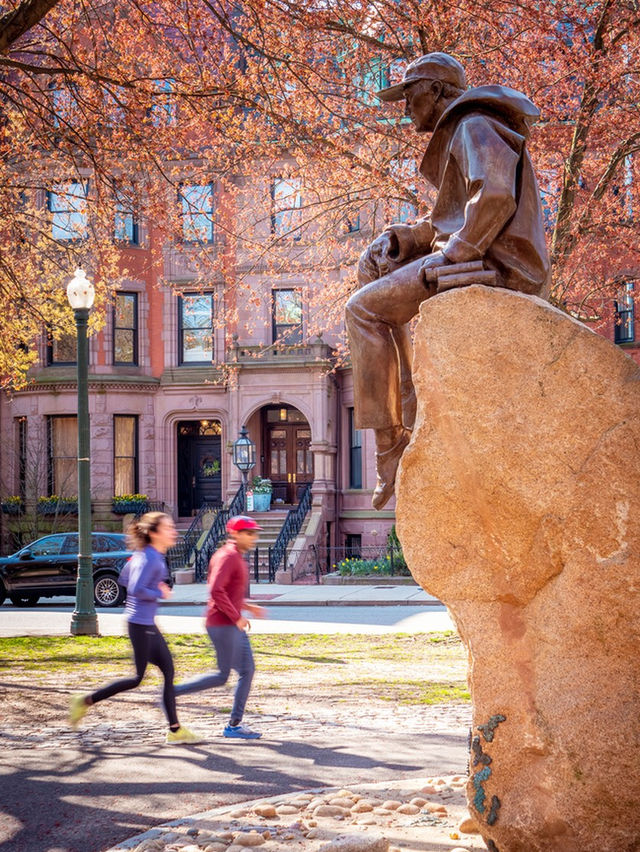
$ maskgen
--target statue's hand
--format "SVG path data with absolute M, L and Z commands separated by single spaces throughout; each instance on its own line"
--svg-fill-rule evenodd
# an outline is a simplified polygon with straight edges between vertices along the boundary
M 439 250 L 428 255 L 420 266 L 420 276 L 429 290 L 433 287 L 435 293 L 435 285 L 437 285 L 437 269 L 449 265 L 449 262 L 444 254 Z
M 358 271 L 358 277 L 361 285 L 377 279 L 393 271 L 397 265 L 397 261 L 393 259 L 398 250 L 397 237 L 391 232 L 384 232 L 375 239 L 365 250 L 361 256 Z

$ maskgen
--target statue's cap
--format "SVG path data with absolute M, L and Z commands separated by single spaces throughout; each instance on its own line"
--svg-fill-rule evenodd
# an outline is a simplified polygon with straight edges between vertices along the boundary
M 466 81 L 464 69 L 457 60 L 445 53 L 436 52 L 424 55 L 412 61 L 406 68 L 402 79 L 399 83 L 381 90 L 377 92 L 377 96 L 384 102 L 401 100 L 404 96 L 404 90 L 407 85 L 422 79 L 429 79 L 449 83 L 458 88 L 466 89 Z

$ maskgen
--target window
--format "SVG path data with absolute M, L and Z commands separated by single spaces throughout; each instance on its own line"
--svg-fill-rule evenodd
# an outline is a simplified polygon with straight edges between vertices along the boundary
M 349 408 L 349 488 L 354 489 L 362 489 L 362 432 L 354 427 L 354 408 Z
M 211 184 L 194 184 L 192 185 L 182 185 L 178 195 L 182 220 L 182 237 L 184 242 L 213 244 L 213 188 Z
M 181 364 L 210 364 L 213 360 L 214 355 L 213 338 L 213 294 L 194 294 L 182 296 L 179 301 L 179 358 Z
M 389 67 L 386 61 L 379 57 L 375 57 L 370 60 L 369 64 L 362 67 L 361 72 L 356 81 L 356 83 L 361 90 L 361 97 L 364 104 L 369 106 L 380 103 L 375 94 L 381 89 L 386 88 L 389 84 Z
M 299 290 L 291 289 L 277 289 L 272 291 L 272 315 L 273 341 L 279 341 L 285 344 L 296 344 L 302 342 L 302 298 Z
M 138 293 L 120 292 L 116 294 L 113 315 L 113 363 L 134 365 L 138 363 Z
M 288 236 L 296 240 L 300 239 L 302 197 L 301 193 L 302 181 L 297 178 L 275 178 L 272 184 L 272 233 L 280 237 Z
M 345 558 L 359 558 L 361 555 L 361 549 L 362 545 L 361 542 L 362 538 L 361 534 L 347 534 L 345 540 Z
M 48 193 L 48 203 L 49 209 L 52 214 L 52 238 L 58 240 L 83 239 L 87 237 L 87 202 L 88 182 L 76 182 L 61 184 L 56 184 L 53 191 Z
M 177 104 L 174 92 L 175 88 L 175 80 L 171 78 L 166 78 L 161 80 L 156 81 L 156 92 L 153 96 L 153 104 L 151 108 L 151 114 L 152 122 L 156 127 L 169 126 L 175 126 L 177 122 Z
M 46 537 L 25 548 L 33 557 L 39 557 L 57 555 L 60 553 L 65 537 L 63 533 Z
M 51 107 L 53 115 L 52 123 L 55 128 L 67 127 L 78 119 L 78 110 L 77 89 L 72 82 L 68 88 L 60 88 L 53 83 L 49 86 L 51 97 Z
M 138 493 L 138 418 L 134 415 L 114 415 L 114 496 Z
M 615 326 L 614 337 L 615 343 L 625 343 L 634 342 L 635 338 L 635 315 L 634 292 L 634 286 L 633 282 L 627 282 L 619 292 L 618 299 L 614 302 L 615 310 Z
M 23 416 L 15 419 L 16 442 L 17 448 L 16 494 L 24 500 L 26 495 L 27 456 L 27 418 Z
M 360 214 L 359 212 L 354 215 L 349 215 L 345 216 L 344 221 L 344 232 L 348 234 L 351 233 L 355 233 L 359 231 L 361 227 L 360 220 Z
M 397 183 L 398 189 L 398 194 L 407 191 L 415 195 L 417 191 L 415 181 L 417 170 L 415 161 L 411 158 L 400 158 L 391 163 L 391 174 Z M 402 223 L 413 221 L 417 218 L 418 212 L 418 208 L 414 203 L 403 199 L 398 202 L 396 221 Z
M 68 334 L 64 334 L 58 339 L 49 336 L 47 347 L 47 365 L 70 365 L 76 363 L 77 355 L 77 341 L 75 336 Z
M 114 219 L 114 236 L 116 240 L 133 245 L 139 245 L 139 234 L 138 223 L 135 211 L 135 202 L 132 188 L 115 187 L 116 201 Z
M 61 497 L 69 497 L 77 495 L 77 416 L 49 416 L 48 421 L 48 477 L 49 495 L 57 495 Z

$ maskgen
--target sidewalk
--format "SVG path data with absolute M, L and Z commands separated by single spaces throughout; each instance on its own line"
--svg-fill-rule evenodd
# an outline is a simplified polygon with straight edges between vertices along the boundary
M 285 606 L 351 606 L 441 606 L 440 601 L 429 595 L 420 587 L 411 585 L 389 585 L 381 578 L 380 585 L 287 585 L 263 583 L 250 585 L 252 601 L 266 604 L 270 607 Z M 208 596 L 208 588 L 206 583 L 175 585 L 171 600 L 163 603 L 163 607 L 206 603 Z

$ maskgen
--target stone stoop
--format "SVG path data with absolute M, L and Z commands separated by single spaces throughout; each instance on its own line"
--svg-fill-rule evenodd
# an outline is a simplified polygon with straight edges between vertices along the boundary
M 307 515 L 300 531 L 294 542 L 290 546 L 287 557 L 287 570 L 280 568 L 276 573 L 275 583 L 292 584 L 296 578 L 309 573 L 308 560 L 311 546 L 316 543 L 323 531 L 322 524 L 322 510 L 312 508 L 311 512 Z
M 258 559 L 259 581 L 267 582 L 269 574 L 269 547 L 274 545 L 281 530 L 288 513 L 288 508 L 284 509 L 273 509 L 266 512 L 252 512 L 248 513 L 262 528 L 258 545 Z M 251 581 L 255 582 L 255 551 L 250 551 L 247 555 L 250 571 Z

